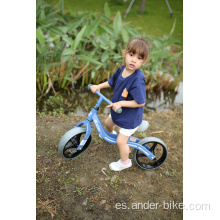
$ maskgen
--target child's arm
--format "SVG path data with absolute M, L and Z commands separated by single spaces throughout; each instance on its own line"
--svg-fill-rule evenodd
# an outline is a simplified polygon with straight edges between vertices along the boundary
M 100 90 L 104 88 L 108 88 L 111 87 L 108 82 L 109 81 L 107 81 L 103 83 L 98 85 L 94 85 L 90 88 L 93 93 L 95 93 L 95 92 L 97 89 L 100 93 Z
M 113 107 L 111 108 L 115 111 L 120 108 L 122 107 L 135 108 L 141 107 L 145 105 L 145 103 L 141 104 L 139 104 L 134 100 L 130 100 L 132 101 L 121 101 L 113 103 L 112 104 L 107 106 L 108 107 Z

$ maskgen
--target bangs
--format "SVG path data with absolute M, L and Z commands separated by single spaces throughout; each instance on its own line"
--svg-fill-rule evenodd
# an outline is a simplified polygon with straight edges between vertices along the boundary
M 134 39 L 130 41 L 127 46 L 126 52 L 129 53 L 138 54 L 141 58 L 145 60 L 146 59 L 148 58 L 149 52 L 149 48 L 147 44 L 142 40 Z

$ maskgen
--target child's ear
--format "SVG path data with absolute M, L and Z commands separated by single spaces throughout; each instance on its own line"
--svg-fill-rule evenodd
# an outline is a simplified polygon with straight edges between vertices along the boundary
M 149 60 L 149 56 L 147 56 L 147 57 L 144 61 L 143 65 L 147 63 Z
M 148 58 L 146 59 L 145 59 L 142 65 L 144 65 L 148 62 Z

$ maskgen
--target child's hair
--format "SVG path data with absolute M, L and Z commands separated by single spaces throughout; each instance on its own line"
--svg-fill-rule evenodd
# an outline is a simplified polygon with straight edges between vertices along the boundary
M 136 37 L 132 39 L 128 42 L 127 47 L 125 51 L 125 53 L 128 53 L 139 54 L 143 60 L 147 60 L 150 52 L 150 48 L 149 44 L 147 40 L 141 36 L 142 37 Z

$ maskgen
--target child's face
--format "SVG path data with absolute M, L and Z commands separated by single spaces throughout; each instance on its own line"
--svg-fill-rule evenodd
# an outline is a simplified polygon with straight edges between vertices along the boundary
M 126 53 L 125 56 L 126 69 L 130 70 L 131 71 L 135 71 L 135 70 L 140 68 L 140 67 L 146 63 L 147 62 L 143 59 L 142 59 L 140 55 L 136 53 L 137 54 L 134 54 L 130 52 L 131 53 Z

